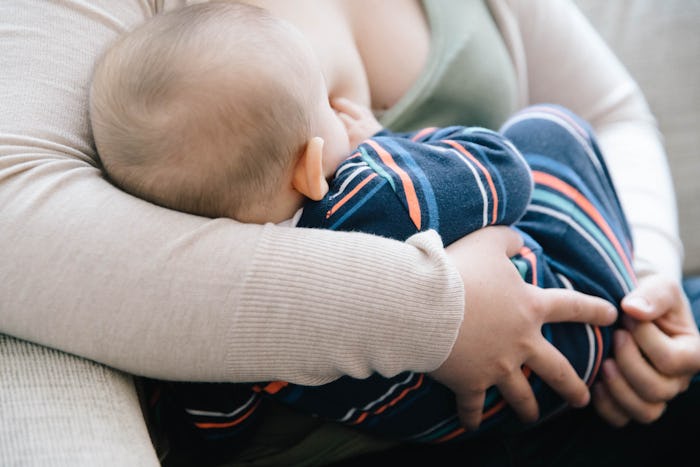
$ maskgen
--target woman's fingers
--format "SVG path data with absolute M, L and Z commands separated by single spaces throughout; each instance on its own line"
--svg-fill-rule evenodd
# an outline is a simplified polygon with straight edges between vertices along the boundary
M 622 322 L 632 335 L 642 351 L 659 372 L 673 376 L 691 376 L 700 370 L 700 334 L 689 310 L 670 310 L 662 316 L 651 322 L 647 321 L 637 321 L 632 318 L 625 317 Z
M 536 289 L 538 308 L 542 314 L 543 322 L 578 322 L 606 326 L 614 323 L 618 315 L 617 310 L 614 305 L 601 298 L 566 289 Z
M 616 427 L 624 427 L 630 420 L 629 415 L 622 409 L 618 405 L 608 391 L 604 382 L 596 382 L 592 388 L 592 403 L 597 413 L 609 424 Z
M 532 423 L 538 420 L 539 414 L 539 407 L 529 382 L 522 370 L 518 369 L 506 376 L 502 382 L 497 385 L 500 392 L 503 397 L 517 414 L 521 420 L 527 423 Z
M 625 296 L 621 302 L 621 306 L 624 311 L 628 315 L 643 321 L 649 321 L 657 318 L 667 313 L 668 311 L 683 305 L 683 295 L 679 285 L 661 274 L 654 274 L 643 279 L 635 289 Z
M 446 251 L 462 276 L 465 293 L 465 315 L 451 352 L 441 366 L 430 373 L 434 378 L 452 389 L 458 398 L 460 416 L 465 426 L 475 430 L 480 424 L 486 388 L 497 386 L 507 404 L 526 422 L 536 421 L 539 411 L 534 393 L 522 369 L 525 365 L 572 406 L 580 407 L 587 404 L 590 399 L 588 387 L 561 352 L 542 336 L 542 325 L 547 322 L 583 322 L 604 325 L 612 324 L 617 316 L 615 307 L 603 300 L 570 290 L 544 289 L 525 283 L 510 259 L 522 246 L 523 238 L 511 229 L 503 227 L 489 227 L 478 231 L 448 246 Z
M 594 406 L 601 416 L 615 426 L 622 426 L 632 419 L 642 423 L 649 423 L 661 417 L 668 401 L 687 388 L 691 379 L 700 369 L 700 336 L 686 297 L 677 283 L 661 275 L 652 275 L 644 278 L 636 289 L 625 297 L 622 302 L 624 314 L 621 320 L 625 329 L 615 331 L 613 339 L 613 358 L 604 362 L 599 383 L 594 392 Z
M 457 407 L 458 415 L 463 426 L 470 430 L 476 430 L 480 425 L 482 419 L 485 400 L 485 390 L 477 390 L 475 391 L 465 391 L 455 394 Z
M 589 402 L 590 398 L 589 390 L 586 384 L 578 375 L 567 359 L 546 339 L 542 338 L 535 349 L 532 357 L 528 359 L 527 364 L 543 381 L 553 389 L 565 400 L 574 407 L 583 407 Z
M 651 403 L 664 402 L 674 397 L 683 390 L 685 385 L 681 378 L 670 377 L 658 372 L 644 356 L 627 331 L 623 330 L 617 330 L 613 337 L 616 368 L 627 381 L 627 385 L 633 389 L 641 399 Z M 658 330 L 652 323 L 643 323 L 639 326 L 644 326 Z M 667 338 L 661 334 L 658 338 Z
M 665 410 L 666 406 L 666 402 L 650 402 L 643 399 L 640 396 L 630 385 L 617 366 L 615 360 L 609 359 L 603 362 L 602 369 L 602 380 L 615 403 L 627 416 L 641 423 L 650 423 L 659 418 Z

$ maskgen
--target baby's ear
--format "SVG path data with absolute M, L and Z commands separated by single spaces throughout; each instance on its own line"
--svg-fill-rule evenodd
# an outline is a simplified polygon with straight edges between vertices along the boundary
M 308 198 L 317 201 L 322 199 L 329 190 L 328 184 L 325 178 L 323 168 L 323 148 L 324 142 L 322 138 L 318 137 L 313 137 L 308 141 L 304 151 L 295 164 L 292 182 L 293 188 Z

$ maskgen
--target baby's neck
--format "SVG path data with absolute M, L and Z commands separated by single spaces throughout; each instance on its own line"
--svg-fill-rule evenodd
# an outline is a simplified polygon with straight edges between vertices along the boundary
M 295 227 L 298 223 L 303 211 L 303 207 L 301 207 L 294 213 L 295 214 L 288 219 L 287 219 L 281 222 L 276 223 L 277 225 L 282 226 L 291 227 Z
M 242 212 L 235 216 L 236 220 L 247 223 L 253 223 L 260 224 L 271 223 L 278 224 L 290 221 L 303 206 L 308 199 L 295 190 L 291 189 L 285 193 L 281 192 L 271 200 L 264 202 L 254 203 Z

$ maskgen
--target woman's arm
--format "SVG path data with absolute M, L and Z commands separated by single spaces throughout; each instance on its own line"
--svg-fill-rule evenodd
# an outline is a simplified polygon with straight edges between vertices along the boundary
M 229 220 L 208 220 L 159 208 L 117 190 L 102 178 L 90 136 L 87 114 L 87 91 L 93 63 L 102 49 L 123 30 L 154 13 L 149 0 L 118 2 L 103 0 L 42 3 L 8 0 L 0 2 L 0 103 L 0 247 L 4 255 L 0 267 L 0 325 L 2 332 L 84 356 L 136 374 L 172 379 L 227 381 L 282 379 L 310 385 L 328 381 L 344 373 L 362 377 L 374 369 L 390 375 L 408 368 L 425 371 L 437 368 L 450 351 L 463 315 L 463 285 L 436 237 L 425 235 L 404 243 L 362 235 L 239 224 Z
M 582 14 L 570 0 L 490 0 L 490 4 L 508 44 L 518 75 L 522 105 L 547 102 L 563 105 L 589 121 L 594 128 L 632 230 L 635 254 L 635 269 L 641 277 L 658 271 L 676 279 L 680 278 L 682 247 L 678 231 L 675 198 L 670 172 L 655 120 L 642 93 L 634 80 Z

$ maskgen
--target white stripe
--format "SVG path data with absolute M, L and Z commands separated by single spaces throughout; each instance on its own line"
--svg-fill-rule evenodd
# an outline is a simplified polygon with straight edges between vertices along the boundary
M 587 382 L 592 372 L 596 357 L 595 342 L 595 338 L 593 330 L 591 325 L 587 323 L 582 323 L 584 324 L 588 339 L 588 348 L 589 350 L 588 355 L 589 355 L 586 369 L 583 378 L 581 378 Z M 557 276 L 563 283 L 565 288 L 568 289 L 573 290 L 573 286 L 568 278 L 567 278 L 561 274 L 557 274 Z
M 358 162 L 347 162 L 344 164 L 336 171 L 335 176 L 336 177 L 342 173 L 350 168 L 351 168 L 363 165 L 367 165 L 365 161 L 361 160 L 358 160 Z
M 198 410 L 194 409 L 185 409 L 187 413 L 192 415 L 212 417 L 229 418 L 233 417 L 242 412 L 248 409 L 256 399 L 257 394 L 252 394 L 250 398 L 246 402 L 244 405 L 229 413 L 218 412 Z
M 357 175 L 365 171 L 370 170 L 369 166 L 366 163 L 362 162 L 360 167 L 356 168 L 354 172 L 346 178 L 339 188 L 338 192 L 333 194 L 334 195 L 329 196 L 329 199 L 333 199 L 343 194 L 348 185 L 353 179 L 357 177 Z
M 576 131 L 568 121 L 558 115 L 547 112 L 539 111 L 527 111 L 513 117 L 507 121 L 501 129 L 503 133 L 514 124 L 521 121 L 536 118 L 551 121 L 562 127 L 575 138 L 584 149 L 587 155 L 596 167 L 597 171 L 602 173 L 602 168 L 599 159 L 595 154 L 589 142 L 577 131 Z
M 383 402 L 395 392 L 396 388 L 404 386 L 413 379 L 416 373 L 410 372 L 404 380 L 391 386 L 383 395 L 373 401 L 370 402 L 363 407 L 358 410 L 369 411 L 375 406 Z M 338 421 L 345 421 L 349 420 L 352 416 L 358 409 L 352 408 Z
M 487 191 L 479 175 L 479 172 L 474 165 L 472 161 L 465 157 L 461 152 L 454 148 L 436 148 L 444 151 L 456 153 L 459 157 L 469 169 L 472 173 L 479 189 L 481 194 L 483 207 L 482 220 L 482 227 L 487 226 L 489 222 L 488 196 Z

